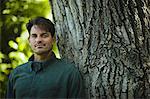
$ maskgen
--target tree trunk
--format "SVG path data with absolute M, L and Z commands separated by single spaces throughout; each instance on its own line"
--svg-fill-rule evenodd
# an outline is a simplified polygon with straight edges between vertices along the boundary
M 149 0 L 50 0 L 52 7 L 53 16 L 56 27 L 56 31 L 58 38 L 58 43 L 61 55 L 73 61 L 77 66 L 83 75 L 85 81 L 85 85 L 86 95 L 88 99 L 139 99 L 150 99 L 150 4 Z

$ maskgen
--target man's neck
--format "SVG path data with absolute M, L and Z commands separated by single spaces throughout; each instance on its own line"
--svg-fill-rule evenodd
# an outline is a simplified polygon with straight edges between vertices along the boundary
M 38 55 L 39 54 L 34 54 L 34 61 L 41 62 L 48 60 L 51 56 L 52 54 L 52 52 L 49 52 L 49 53 Z

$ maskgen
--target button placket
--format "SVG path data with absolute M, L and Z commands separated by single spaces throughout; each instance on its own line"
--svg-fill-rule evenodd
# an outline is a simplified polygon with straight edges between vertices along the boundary
M 35 84 L 36 72 L 34 71 L 32 71 L 32 80 L 30 85 L 26 85 L 29 86 L 30 86 L 30 90 L 29 91 L 30 97 L 32 97 L 32 94 L 30 94 L 34 92 L 33 91 L 35 88 L 34 84 L 35 86 L 34 82 Z
M 36 80 L 38 77 L 38 73 L 41 69 L 42 67 L 41 66 L 42 64 L 38 62 L 33 62 L 32 65 L 32 80 L 30 86 L 30 93 L 32 93 L 36 91 L 37 91 L 36 81 L 38 80 Z M 29 95 L 32 97 L 32 94 Z

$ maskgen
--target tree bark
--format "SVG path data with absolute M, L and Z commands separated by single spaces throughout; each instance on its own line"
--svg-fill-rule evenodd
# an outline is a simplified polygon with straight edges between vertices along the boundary
M 85 81 L 85 85 L 86 95 L 88 99 L 139 99 L 150 99 L 150 4 L 149 0 L 50 0 L 52 7 L 53 16 L 55 24 L 56 32 L 58 39 L 58 43 L 60 51 L 62 57 L 65 57 L 73 61 L 79 69 L 83 75 Z

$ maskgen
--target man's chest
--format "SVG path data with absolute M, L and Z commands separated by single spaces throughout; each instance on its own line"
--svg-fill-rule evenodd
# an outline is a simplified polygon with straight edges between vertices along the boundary
M 53 72 L 48 72 L 48 73 L 46 72 L 42 73 L 44 72 L 39 73 L 31 72 L 30 74 L 28 73 L 23 73 L 19 75 L 18 76 L 16 79 L 14 87 L 15 93 L 16 96 L 19 97 L 56 97 L 58 93 L 62 87 L 65 87 L 67 83 L 68 82 L 64 81 L 63 80 L 62 74 L 60 74 Z

